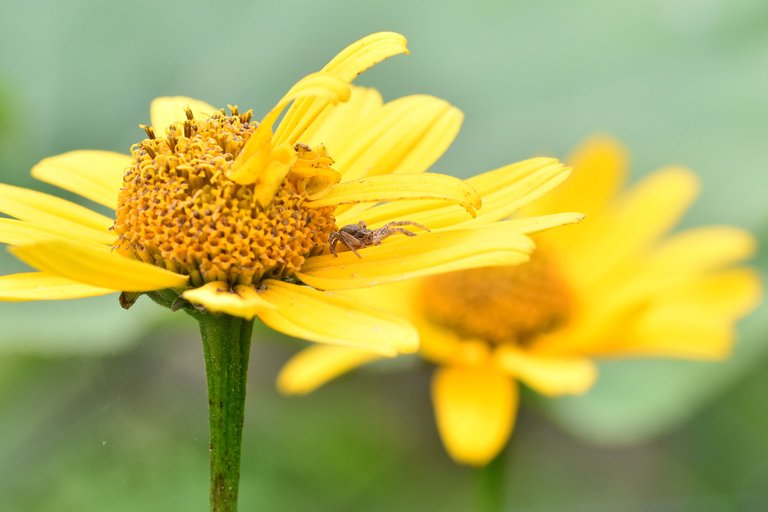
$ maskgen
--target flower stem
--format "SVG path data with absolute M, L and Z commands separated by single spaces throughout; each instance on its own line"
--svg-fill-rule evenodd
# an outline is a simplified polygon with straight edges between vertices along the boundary
M 499 512 L 504 510 L 506 453 L 509 447 L 506 447 L 491 461 L 485 466 L 477 470 L 477 510 L 480 512 Z
M 246 385 L 250 344 L 253 322 L 228 315 L 199 314 L 194 316 L 199 320 L 203 343 L 208 392 L 210 432 L 210 506 L 212 512 L 236 512 L 240 472 L 240 461 Z

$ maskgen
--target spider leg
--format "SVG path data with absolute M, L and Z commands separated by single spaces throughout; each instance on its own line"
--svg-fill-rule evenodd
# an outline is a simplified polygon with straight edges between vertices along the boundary
M 365 247 L 365 245 L 352 235 L 343 231 L 339 231 L 339 236 L 342 242 L 347 247 L 359 258 L 361 258 L 360 254 L 358 253 L 356 249 L 361 249 Z
M 428 232 L 432 231 L 425 226 L 421 224 L 415 222 L 409 221 L 393 221 L 386 224 L 378 229 L 383 229 L 388 230 L 389 227 L 394 226 L 415 226 L 420 228 Z M 392 229 L 392 231 L 396 231 L 396 229 Z
M 339 241 L 339 236 L 335 233 L 331 233 L 330 237 L 329 238 L 329 249 L 332 254 L 336 257 L 338 257 L 337 251 L 336 250 L 336 246 Z
M 377 234 L 375 238 L 375 244 L 378 245 L 382 242 L 381 241 L 396 233 L 400 233 L 410 237 L 416 236 L 417 234 L 403 228 L 396 228 L 398 227 L 389 229 Z

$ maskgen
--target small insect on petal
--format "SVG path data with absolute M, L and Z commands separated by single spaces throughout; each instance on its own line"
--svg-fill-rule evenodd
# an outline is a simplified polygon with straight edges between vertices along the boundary
M 330 251 L 334 256 L 338 256 L 336 249 L 336 245 L 340 242 L 349 249 L 359 258 L 361 257 L 357 250 L 373 245 L 380 245 L 382 241 L 393 234 L 398 233 L 408 236 L 415 236 L 417 234 L 400 226 L 415 226 L 428 232 L 431 230 L 425 226 L 415 222 L 407 221 L 395 221 L 388 223 L 381 227 L 373 230 L 369 229 L 364 221 L 358 222 L 360 223 L 347 225 L 331 233 L 329 239 L 329 247 Z

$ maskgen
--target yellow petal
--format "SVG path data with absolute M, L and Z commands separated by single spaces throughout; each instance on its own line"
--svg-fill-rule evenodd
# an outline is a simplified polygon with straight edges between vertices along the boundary
M 537 233 L 565 225 L 574 224 L 582 221 L 585 217 L 583 214 L 575 212 L 567 212 L 565 213 L 546 215 L 535 217 L 515 219 L 506 222 L 515 227 L 520 233 L 529 234 Z
M 323 68 L 324 72 L 334 74 L 346 82 L 350 82 L 360 74 L 382 60 L 401 53 L 407 53 L 406 40 L 402 35 L 389 32 L 380 32 L 368 36 L 348 46 Z M 302 139 L 304 133 L 320 115 L 329 104 L 328 100 L 321 98 L 303 98 L 293 104 L 286 114 L 275 135 L 276 142 L 294 144 Z
M 570 242 L 567 246 L 556 245 L 561 262 L 581 287 L 590 287 L 593 283 L 647 248 L 674 226 L 698 194 L 699 186 L 698 178 L 687 169 L 670 167 L 652 173 L 618 199 L 601 214 L 586 221 L 579 229 L 579 243 Z M 549 236 L 547 242 L 557 243 L 557 236 Z
M 498 348 L 495 354 L 497 365 L 511 376 L 523 382 L 540 393 L 551 396 L 567 394 L 583 394 L 591 388 L 597 377 L 597 369 L 595 364 L 589 359 L 577 357 L 559 356 L 551 356 L 520 349 L 510 346 L 503 346 Z
M 115 292 L 116 290 L 96 287 L 62 277 L 41 272 L 31 272 L 0 276 L 0 300 L 9 302 L 20 301 L 54 300 L 72 299 L 104 295 Z
M 57 226 L 59 222 L 76 224 L 83 228 L 88 228 L 97 232 L 93 236 L 99 236 L 98 231 L 102 234 L 108 233 L 114 221 L 107 217 L 79 205 L 51 195 L 19 187 L 4 184 L 0 184 L 0 212 L 22 220 L 31 221 L 44 225 Z M 113 235 L 110 240 L 115 240 Z
M 485 266 L 510 265 L 526 261 L 534 246 L 531 240 L 518 232 L 516 226 L 502 222 L 478 228 L 421 233 L 414 237 L 392 236 L 378 246 L 371 246 L 358 250 L 360 259 L 351 252 L 339 252 L 338 257 L 328 254 L 308 258 L 298 276 L 304 282 L 320 289 L 349 289 L 375 285 L 416 277 Z
M 667 274 L 684 274 L 688 276 L 723 267 L 736 262 L 748 259 L 755 254 L 757 246 L 755 239 L 749 232 L 738 228 L 726 226 L 709 226 L 685 230 L 667 239 L 653 251 L 648 262 L 648 272 L 656 275 Z
M 626 242 L 633 246 L 643 244 L 666 232 L 674 226 L 699 193 L 700 187 L 699 178 L 692 172 L 682 167 L 668 167 L 650 174 L 627 192 L 617 203 L 617 207 L 608 212 L 614 216 L 612 227 L 617 230 L 630 231 L 633 236 Z
M 690 287 L 692 283 L 698 283 L 708 273 L 749 257 L 755 253 L 756 244 L 752 236 L 745 231 L 737 228 L 712 226 L 686 230 L 668 239 L 651 253 L 649 258 L 640 269 L 630 269 L 630 275 L 620 277 L 622 285 L 617 287 L 613 279 L 607 280 L 602 290 L 591 287 L 588 292 L 594 297 L 590 300 L 595 311 L 603 316 L 612 315 L 617 311 L 637 309 L 652 301 L 663 300 L 681 286 Z
M 432 397 L 438 429 L 446 449 L 451 457 L 457 462 L 477 466 L 483 466 L 490 462 L 503 448 L 507 442 L 512 431 L 519 402 L 519 396 L 517 386 L 510 378 L 491 367 L 447 367 L 436 370 L 432 383 Z
M 187 290 L 182 293 L 183 297 L 192 303 L 204 306 L 208 311 L 216 313 L 224 313 L 250 320 L 266 309 L 275 309 L 274 305 L 262 299 L 252 286 L 236 285 L 233 290 L 227 282 L 210 282 L 198 288 Z
M 286 364 L 280 372 L 277 381 L 277 386 L 280 392 L 286 394 L 303 395 L 311 392 L 333 379 L 345 373 L 365 364 L 381 358 L 379 354 L 347 347 L 336 346 L 316 345 L 301 351 Z
M 461 128 L 465 116 L 458 108 L 451 106 L 434 119 L 427 129 L 423 131 L 409 148 L 405 147 L 408 142 L 401 140 L 389 154 L 387 159 L 380 162 L 380 168 L 372 169 L 379 172 L 384 168 L 393 173 L 417 173 L 425 171 L 441 158 L 456 138 Z M 366 175 L 371 175 L 371 169 Z
M 284 108 L 291 102 L 301 98 L 321 98 L 332 103 L 343 102 L 348 100 L 351 94 L 351 89 L 347 81 L 341 78 L 336 74 L 323 71 L 310 74 L 298 81 L 281 99 L 268 115 L 263 120 L 270 128 Z
M 426 95 L 416 95 L 399 98 L 386 104 L 349 135 L 343 144 L 336 145 L 333 155 L 337 170 L 348 180 L 367 176 L 400 172 L 422 172 L 430 166 L 444 153 L 459 131 L 463 118 L 463 113 L 444 100 Z
M 288 104 L 302 98 L 319 98 L 330 104 L 347 101 L 351 94 L 351 89 L 348 83 L 334 74 L 321 71 L 307 75 L 292 86 L 289 90 L 277 103 L 261 122 L 253 136 L 262 135 L 269 132 L 270 136 L 272 128 L 282 112 Z M 275 137 L 274 141 L 275 145 L 286 144 L 290 145 L 294 144 Z M 251 140 L 242 151 L 250 151 Z M 292 120 L 284 119 L 281 125 L 290 124 Z
M 384 175 L 355 180 L 350 182 L 343 182 L 333 187 L 329 193 L 320 199 L 307 203 L 311 207 L 318 207 L 347 204 L 370 203 L 408 199 L 437 199 L 458 203 L 471 214 L 476 214 L 477 209 L 481 207 L 481 198 L 474 189 L 462 180 L 448 175 L 423 173 L 418 174 Z
M 648 311 L 630 328 L 617 335 L 614 343 L 606 344 L 601 348 L 601 355 L 606 356 L 614 355 L 623 357 L 632 356 L 674 357 L 687 359 L 722 360 L 730 356 L 735 338 L 733 319 L 715 315 L 707 316 L 705 311 L 692 311 L 690 307 L 676 307 L 669 305 Z
M 113 209 L 117 207 L 117 200 L 125 170 L 131 166 L 132 160 L 130 156 L 107 151 L 81 150 L 66 153 L 44 159 L 32 168 L 31 175 L 44 182 L 49 183 Z
M 277 191 L 290 171 L 291 167 L 296 160 L 296 154 L 292 147 L 283 145 L 273 149 L 263 161 L 265 164 L 259 176 L 257 186 L 254 191 L 254 200 L 263 207 L 269 205 Z
M 309 200 L 317 199 L 325 196 L 334 186 L 340 182 L 341 176 L 336 171 L 331 168 L 319 167 L 313 166 L 293 165 L 286 179 L 292 183 L 299 194 L 303 195 Z
M 392 32 L 378 32 L 367 36 L 349 45 L 332 59 L 322 70 L 332 72 L 350 82 L 366 70 L 385 59 L 395 55 L 408 52 L 406 39 L 403 35 Z
M 741 268 L 718 272 L 674 288 L 668 288 L 658 293 L 658 297 L 646 300 L 645 307 L 632 323 L 626 323 L 613 337 L 595 349 L 606 355 L 643 355 L 706 359 L 721 359 L 730 355 L 734 338 L 734 322 L 754 309 L 760 303 L 761 291 L 760 277 L 753 269 Z
M 597 135 L 582 143 L 566 161 L 574 169 L 571 177 L 563 184 L 525 209 L 523 215 L 538 215 L 565 210 L 574 210 L 584 212 L 588 217 L 592 217 L 602 210 L 606 205 L 619 191 L 626 178 L 628 163 L 627 149 L 618 140 L 602 135 Z
M 5 218 L 0 218 L 0 243 L 11 245 L 22 245 L 57 239 L 86 241 L 110 246 L 116 237 L 110 233 L 93 230 L 71 222 L 59 221 L 54 226 L 41 225 L 36 223 Z
M 124 257 L 106 247 L 66 241 L 49 241 L 9 248 L 16 257 L 33 267 L 44 272 L 64 277 L 93 286 L 122 291 L 132 291 L 136 292 L 185 287 L 189 278 L 158 267 Z
M 479 219 L 466 220 L 466 224 L 474 224 L 491 222 L 509 217 L 520 208 L 557 188 L 569 177 L 571 170 L 555 159 L 547 158 L 533 158 L 478 175 L 467 180 L 483 197 L 483 208 Z M 561 211 L 565 208 L 560 207 L 555 211 Z
M 263 206 L 268 205 L 289 169 L 296 157 L 291 144 L 272 140 L 272 127 L 285 107 L 293 100 L 303 97 L 321 97 L 330 102 L 344 101 L 349 97 L 350 91 L 348 84 L 334 75 L 320 72 L 308 76 L 296 83 L 264 118 L 250 138 L 234 162 L 227 176 L 234 181 L 241 184 L 258 183 L 258 201 Z
M 328 106 L 322 113 L 301 136 L 301 142 L 313 147 L 322 144 L 328 149 L 330 155 L 337 155 L 339 148 L 343 147 L 349 139 L 357 133 L 364 124 L 382 108 L 383 103 L 381 95 L 376 89 L 366 87 L 352 86 L 349 101 Z
M 467 225 L 488 223 L 508 217 L 523 205 L 547 192 L 567 178 L 569 170 L 556 160 L 549 158 L 536 158 L 512 164 L 465 180 L 481 195 L 483 204 L 475 219 L 468 218 L 462 209 L 454 205 L 448 205 L 432 202 L 399 201 L 378 206 L 366 212 L 366 217 L 373 223 L 384 223 L 396 218 L 405 218 L 436 228 L 463 223 Z M 349 211 L 337 216 L 337 222 L 346 224 L 349 219 Z
M 292 336 L 318 342 L 354 347 L 373 351 L 383 355 L 394 355 L 400 352 L 414 352 L 418 345 L 418 333 L 409 323 L 388 313 L 361 305 L 346 297 L 316 290 L 309 287 L 296 285 L 274 280 L 266 280 L 260 294 L 263 299 L 278 307 L 274 310 L 264 310 L 259 313 L 259 318 L 267 325 L 279 331 Z
M 688 284 L 664 292 L 661 299 L 665 305 L 673 304 L 694 306 L 701 314 L 709 316 L 721 316 L 727 318 L 740 318 L 756 308 L 760 301 L 762 290 L 761 277 L 754 269 L 746 268 L 736 268 L 717 272 L 698 279 Z
M 167 133 L 168 128 L 173 124 L 178 123 L 182 123 L 187 119 L 186 114 L 186 109 L 189 108 L 197 119 L 206 119 L 214 113 L 218 111 L 218 109 L 205 102 L 192 98 L 180 96 L 174 97 L 160 97 L 156 98 L 151 102 L 150 109 L 150 113 L 151 125 L 158 137 L 164 137 Z
M 306 76 L 294 85 L 283 97 L 264 119 L 261 124 L 270 130 L 285 107 L 291 102 L 296 100 L 307 99 L 315 100 L 326 105 L 334 104 L 347 101 L 352 93 L 349 83 L 337 74 L 321 71 Z M 280 125 L 280 129 L 295 129 L 295 124 L 305 125 L 314 121 L 321 111 L 317 109 L 310 113 L 306 112 L 300 117 L 286 115 Z M 274 138 L 276 145 L 283 144 L 293 145 L 296 141 L 279 136 L 279 131 Z
M 437 325 L 426 319 L 422 310 L 421 279 L 409 279 L 377 286 L 346 290 L 341 293 L 361 304 L 384 309 L 409 321 L 418 329 L 420 336 L 419 355 L 425 359 L 438 364 L 486 364 L 491 354 L 485 342 L 479 344 L 465 339 L 454 330 Z

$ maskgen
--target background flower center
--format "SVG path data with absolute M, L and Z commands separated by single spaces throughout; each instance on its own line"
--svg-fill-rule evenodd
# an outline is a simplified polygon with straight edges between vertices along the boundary
M 485 340 L 492 343 L 513 343 L 526 346 L 536 335 L 555 328 L 568 319 L 572 305 L 572 299 L 567 286 L 554 265 L 541 250 L 536 250 L 529 262 L 515 266 L 481 268 L 439 275 L 425 279 L 421 292 L 421 301 L 424 312 L 431 321 L 454 330 L 463 337 Z

